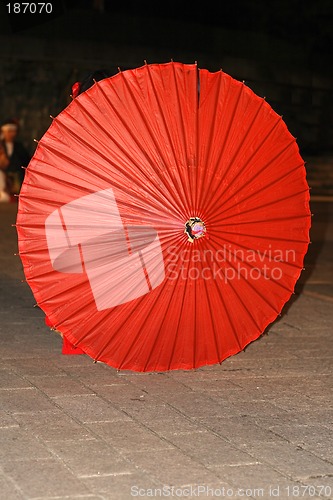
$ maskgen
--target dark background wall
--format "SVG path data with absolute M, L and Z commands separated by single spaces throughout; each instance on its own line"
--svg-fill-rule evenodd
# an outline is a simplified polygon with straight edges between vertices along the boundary
M 5 1 L 1 4 L 0 19 L 0 121 L 13 117 L 18 118 L 21 125 L 21 137 L 33 153 L 33 138 L 40 138 L 51 123 L 49 116 L 58 114 L 70 100 L 71 85 L 91 71 L 102 67 L 110 72 L 142 65 L 144 60 L 150 62 L 165 62 L 172 59 L 187 63 L 197 61 L 199 66 L 215 72 L 221 68 L 235 78 L 242 80 L 258 94 L 264 96 L 276 111 L 282 114 L 292 134 L 296 136 L 303 154 L 325 154 L 332 151 L 333 116 L 332 86 L 333 82 L 332 60 L 333 50 L 333 1 L 321 0 L 309 2 L 295 0 L 265 1 L 245 0 L 205 2 L 196 5 L 192 2 L 119 2 L 103 0 L 60 1 L 53 1 L 53 14 L 41 16 L 33 15 L 8 15 Z

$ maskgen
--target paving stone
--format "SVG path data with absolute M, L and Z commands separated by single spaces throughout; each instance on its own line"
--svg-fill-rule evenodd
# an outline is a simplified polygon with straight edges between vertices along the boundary
M 14 355 L 11 360 L 7 362 L 12 368 L 15 372 L 22 376 L 28 377 L 31 376 L 53 376 L 64 375 L 59 370 L 59 368 L 49 359 L 45 359 L 43 358 L 39 359 L 32 356 L 30 351 L 27 352 L 30 353 L 30 358 L 22 360 L 23 359 L 16 359 Z
M 169 438 L 170 436 L 182 434 L 190 434 L 196 432 L 207 432 L 207 428 L 201 424 L 203 422 L 194 421 L 188 418 L 184 415 L 176 414 L 171 418 L 155 418 L 148 421 L 144 424 L 159 435 L 164 438 Z
M 133 451 L 126 456 L 137 468 L 147 474 L 155 480 L 168 485 L 182 485 L 194 483 L 216 483 L 217 479 L 216 475 L 196 461 L 185 455 L 182 451 L 175 449 L 167 449 L 162 452 L 159 450 L 154 450 L 149 453 L 132 450 Z
M 270 465 L 278 471 L 300 480 L 314 476 L 333 474 L 333 464 L 325 460 L 321 459 L 312 453 L 290 443 L 277 442 L 273 443 L 266 442 L 260 443 L 251 442 L 247 447 L 247 451 L 259 461 Z
M 62 369 L 65 373 L 74 379 L 78 380 L 86 386 L 92 388 L 104 386 L 112 386 L 116 385 L 122 386 L 128 384 L 123 378 L 119 376 L 117 371 L 109 366 L 101 363 L 95 363 L 91 368 L 91 364 L 88 371 L 87 366 L 82 366 L 78 365 L 74 366 L 63 366 Z
M 76 395 L 80 395 L 93 394 L 93 391 L 84 385 L 80 382 L 65 374 L 62 376 L 55 377 L 49 376 L 34 376 L 29 378 L 30 382 L 49 397 L 65 396 Z
M 47 441 L 74 440 L 82 440 L 93 439 L 95 438 L 86 427 L 82 425 L 59 409 L 55 409 L 54 411 L 44 411 L 21 414 L 16 414 L 15 417 L 16 422 L 29 433 L 37 437 L 41 441 L 49 442 Z
M 90 429 L 104 440 L 108 442 L 116 449 L 123 452 L 134 450 L 141 451 L 146 450 L 147 452 L 158 449 L 162 450 L 174 447 L 169 443 L 138 423 L 130 420 L 128 421 L 100 422 L 87 424 Z
M 212 470 L 224 480 L 228 482 L 232 487 L 235 494 L 239 493 L 239 499 L 244 497 L 269 499 L 274 498 L 279 498 L 283 499 L 300 497 L 301 498 L 312 498 L 319 499 L 315 492 L 310 496 L 306 496 L 306 487 L 304 482 L 295 481 L 266 465 L 258 463 L 254 464 L 233 466 L 229 465 L 221 465 L 212 467 Z
M 61 396 L 54 398 L 56 405 L 66 411 L 68 414 L 82 422 L 90 422 L 122 420 L 130 418 L 125 414 L 112 406 L 106 401 L 97 395 L 93 394 L 91 395 L 67 396 Z
M 7 477 L 2 473 L 0 471 L 0 497 L 4 500 L 21 500 L 25 498 L 17 485 L 11 479 Z
M 257 425 L 253 417 L 245 417 L 227 418 L 229 417 L 212 418 L 208 417 L 207 419 L 200 419 L 201 424 L 206 428 L 227 440 L 238 447 L 245 448 L 252 442 L 258 443 L 259 442 L 286 442 L 286 440 L 282 437 L 273 432 L 270 428 L 266 428 L 261 425 Z
M 90 493 L 87 487 L 80 481 L 74 475 L 61 461 L 55 459 L 43 460 L 38 460 L 30 459 L 22 461 L 8 462 L 4 465 L 4 471 L 8 477 L 10 477 L 21 490 L 26 498 L 45 498 L 49 497 L 54 498 L 58 496 L 75 495 Z
M 139 498 L 147 498 L 143 490 L 147 491 L 148 489 L 159 488 L 163 488 L 163 483 L 155 481 L 144 473 L 142 472 L 135 472 L 131 473 L 123 473 L 104 475 L 99 475 L 83 478 L 82 477 L 82 482 L 91 490 L 102 495 L 104 499 L 117 500 L 127 500 L 136 496 Z
M 101 475 L 107 475 L 111 474 L 115 475 L 132 473 L 136 470 L 132 465 L 121 456 L 119 452 L 112 447 L 101 440 L 95 439 L 94 440 L 68 441 L 51 442 L 47 443 L 48 448 L 57 456 L 60 461 L 64 462 L 69 469 L 78 477 L 83 478 L 95 477 Z
M 17 420 L 15 419 L 13 415 L 7 413 L 1 410 L 0 411 L 0 428 L 5 427 L 5 428 L 10 427 L 19 427 Z
M 4 390 L 0 391 L 0 407 L 4 410 L 11 413 L 22 413 L 36 411 L 50 410 L 54 409 L 54 404 L 44 395 L 36 389 L 32 387 L 29 388 Z
M 43 444 L 39 442 L 37 438 L 25 430 L 14 427 L 8 427 L 6 428 L 0 428 L 0 464 L 4 464 L 9 460 L 15 460 L 19 461 L 23 460 L 27 460 L 31 458 L 40 459 L 45 459 L 50 458 L 51 454 Z
M 5 369 L 1 369 L 0 372 L 0 390 L 5 389 L 29 388 L 33 386 L 26 380 L 21 377 L 18 376 L 14 373 L 9 370 Z
M 256 461 L 252 456 L 246 453 L 246 450 L 241 450 L 220 436 L 215 435 L 210 432 L 200 433 L 195 433 L 181 434 L 168 437 L 168 439 L 173 445 L 198 462 L 206 466 L 210 466 L 222 464 L 229 464 L 234 465 L 255 463 Z

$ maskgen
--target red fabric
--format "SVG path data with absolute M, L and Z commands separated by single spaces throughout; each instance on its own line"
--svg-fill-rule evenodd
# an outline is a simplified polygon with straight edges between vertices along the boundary
M 45 316 L 44 321 L 45 319 L 45 323 L 48 327 L 52 328 L 54 327 L 51 321 L 48 316 Z
M 85 353 L 81 348 L 77 347 L 74 346 L 66 337 L 67 336 L 63 336 L 63 343 L 62 350 L 62 354 L 67 355 L 78 355 L 85 354 Z
M 27 280 L 40 306 L 69 341 L 77 345 L 93 358 L 120 369 L 150 370 L 189 369 L 219 362 L 243 349 L 248 343 L 258 338 L 280 312 L 292 293 L 303 266 L 303 259 L 308 247 L 310 222 L 309 197 L 304 165 L 295 141 L 282 120 L 263 99 L 255 95 L 249 88 L 222 72 L 210 73 L 195 66 L 172 63 L 143 66 L 101 81 L 79 96 L 54 120 L 39 144 L 27 171 L 21 192 L 17 222 L 20 252 Z M 191 243 L 183 230 L 190 217 L 199 217 L 205 224 L 207 235 Z
M 77 97 L 78 96 L 80 92 L 81 84 L 80 82 L 75 82 L 72 86 L 72 95 L 73 99 Z
M 81 348 L 77 347 L 75 347 L 64 335 L 63 337 L 62 354 L 69 355 L 76 355 L 85 354 L 85 353 Z M 49 327 L 54 329 L 54 325 L 48 316 L 45 316 L 45 324 Z

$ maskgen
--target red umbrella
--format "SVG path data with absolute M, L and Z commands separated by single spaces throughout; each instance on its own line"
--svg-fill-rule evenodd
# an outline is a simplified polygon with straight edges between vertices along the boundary
M 39 305 L 57 330 L 91 357 L 117 368 L 144 371 L 194 368 L 219 362 L 243 349 L 250 342 L 256 339 L 279 314 L 291 295 L 302 268 L 309 241 L 310 215 L 309 194 L 304 165 L 294 137 L 289 133 L 285 124 L 264 99 L 257 96 L 246 86 L 222 72 L 211 73 L 196 66 L 171 62 L 143 66 L 97 82 L 57 116 L 41 140 L 27 170 L 20 196 L 17 223 L 20 252 L 27 280 Z

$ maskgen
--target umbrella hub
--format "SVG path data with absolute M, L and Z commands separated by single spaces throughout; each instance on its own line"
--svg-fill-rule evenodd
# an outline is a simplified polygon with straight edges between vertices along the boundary
M 184 233 L 187 234 L 189 242 L 193 243 L 195 239 L 198 239 L 204 236 L 206 232 L 206 228 L 204 222 L 198 217 L 191 217 L 186 223 Z

